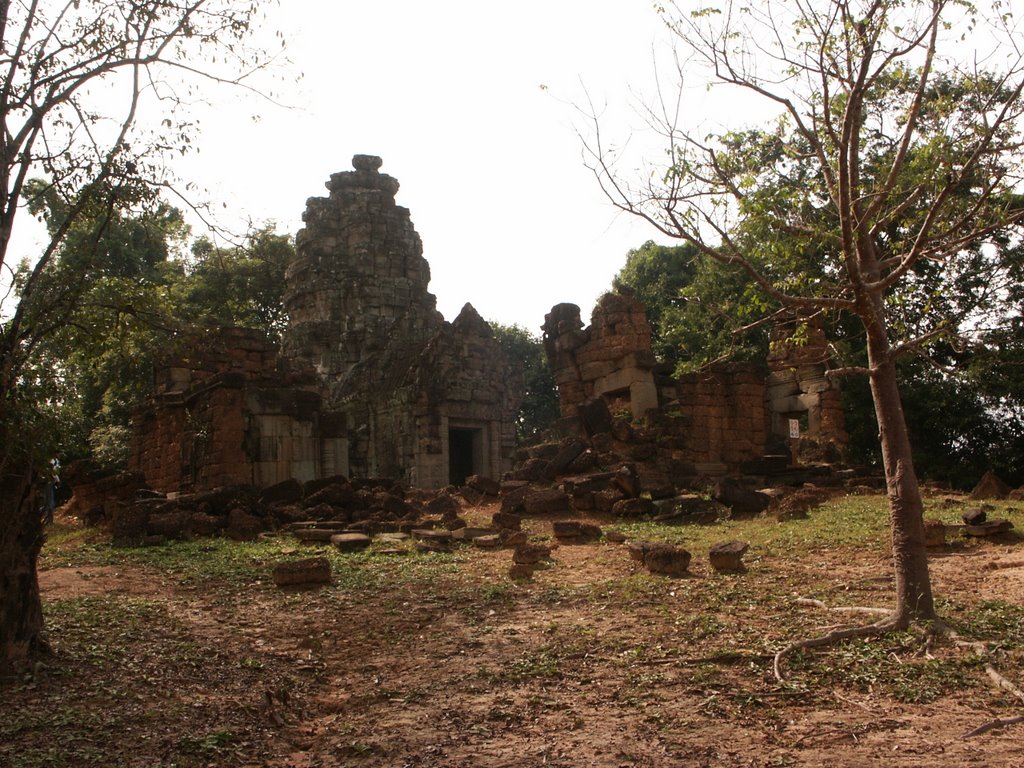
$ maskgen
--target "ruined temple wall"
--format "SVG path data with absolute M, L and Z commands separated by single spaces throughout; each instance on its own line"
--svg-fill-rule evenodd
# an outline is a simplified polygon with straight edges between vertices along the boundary
M 142 473 L 151 488 L 166 492 L 200 490 L 231 484 L 270 484 L 275 477 L 292 476 L 311 478 L 320 455 L 317 430 L 321 397 L 309 389 L 312 380 L 310 371 L 297 370 L 279 361 L 275 347 L 254 331 L 229 327 L 183 344 L 182 351 L 170 354 L 156 369 L 154 397 L 134 411 L 130 468 Z
M 598 302 L 593 312 L 591 326 L 583 329 L 578 306 L 571 304 L 558 304 L 545 318 L 543 329 L 545 352 L 559 391 L 560 409 L 564 417 L 574 416 L 581 404 L 594 397 L 602 396 L 626 400 L 634 418 L 642 418 L 647 410 L 658 407 L 658 394 L 653 373 L 655 361 L 651 346 L 651 331 L 643 306 L 630 295 L 606 294 Z
M 735 465 L 764 455 L 767 436 L 767 413 L 765 407 L 765 387 L 763 373 L 755 366 L 749 364 L 731 363 L 715 365 L 706 370 L 681 376 L 677 382 L 678 400 L 673 409 L 687 418 L 684 458 L 695 463 L 717 463 Z

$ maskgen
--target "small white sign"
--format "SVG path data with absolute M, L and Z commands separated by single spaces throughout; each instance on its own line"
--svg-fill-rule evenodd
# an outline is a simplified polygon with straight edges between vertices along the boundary
M 799 419 L 789 419 L 789 437 L 793 439 L 798 439 L 800 436 L 800 423 Z

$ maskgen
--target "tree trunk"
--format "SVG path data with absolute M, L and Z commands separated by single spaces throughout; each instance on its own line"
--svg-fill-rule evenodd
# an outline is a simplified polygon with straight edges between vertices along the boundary
M 923 521 L 923 505 L 918 480 L 914 469 L 910 441 L 898 386 L 896 370 L 887 338 L 868 328 L 868 349 L 871 374 L 870 383 L 877 421 L 888 495 L 897 598 L 896 615 L 900 625 L 905 626 L 912 620 L 933 620 L 937 618 L 929 576 Z
M 42 607 L 37 575 L 37 561 L 43 540 L 41 515 L 33 502 L 31 478 L 7 474 L 0 479 L 0 680 L 24 669 L 32 653 L 45 647 L 41 635 L 43 627 Z

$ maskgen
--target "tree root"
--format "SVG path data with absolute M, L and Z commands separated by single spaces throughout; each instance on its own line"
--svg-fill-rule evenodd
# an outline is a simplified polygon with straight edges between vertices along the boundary
M 1024 722 L 1024 715 L 1003 719 L 995 719 L 984 724 L 962 735 L 961 739 L 968 739 L 985 733 L 989 731 L 1005 727 L 1019 723 Z
M 776 653 L 774 658 L 773 669 L 776 680 L 781 683 L 785 683 L 785 677 L 782 670 L 782 660 L 787 656 L 798 650 L 833 645 L 847 639 L 878 636 L 903 628 L 905 624 L 899 616 L 887 611 L 887 616 L 879 621 L 872 624 L 833 630 L 819 637 L 804 639 L 791 643 Z
M 872 624 L 833 630 L 821 636 L 793 642 L 776 653 L 773 666 L 774 675 L 781 684 L 785 682 L 781 664 L 784 658 L 797 650 L 833 645 L 847 639 L 878 636 L 909 627 L 909 620 L 904 616 L 880 608 L 846 608 L 845 612 L 886 613 L 886 617 Z M 998 672 L 992 661 L 992 654 L 986 643 L 963 639 L 953 628 L 941 621 L 937 620 L 929 623 L 925 651 L 929 656 L 934 638 L 939 637 L 949 640 L 961 647 L 969 648 L 985 661 L 985 672 L 996 688 L 1008 692 L 1024 704 L 1024 690 Z M 966 739 L 997 729 L 1024 722 L 1024 715 L 1008 718 L 992 720 L 964 734 L 961 738 Z M 797 604 L 808 605 L 826 610 L 845 610 L 840 608 L 830 608 L 820 601 L 801 597 Z

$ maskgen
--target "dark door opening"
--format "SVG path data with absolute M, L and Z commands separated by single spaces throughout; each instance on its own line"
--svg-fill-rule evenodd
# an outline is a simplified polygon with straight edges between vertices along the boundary
M 476 442 L 479 438 L 480 429 L 456 428 L 451 428 L 448 435 L 449 467 L 449 483 L 455 485 L 464 485 L 467 478 L 476 473 L 474 459 Z

